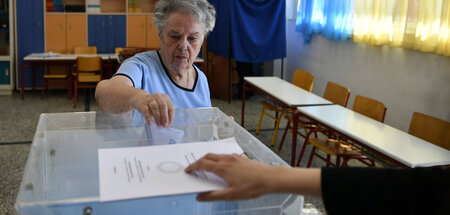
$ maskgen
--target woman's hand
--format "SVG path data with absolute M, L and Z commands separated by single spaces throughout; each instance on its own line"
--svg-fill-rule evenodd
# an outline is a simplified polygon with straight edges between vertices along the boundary
M 200 170 L 205 170 L 213 173 L 223 178 L 228 183 L 229 187 L 223 190 L 202 193 L 197 196 L 197 201 L 232 200 L 239 200 L 255 198 L 271 191 L 268 182 L 270 182 L 274 171 L 277 167 L 270 166 L 248 159 L 236 154 L 230 155 L 208 154 L 186 168 L 185 171 L 189 173 L 190 172 Z
M 158 126 L 169 127 L 173 123 L 175 111 L 174 106 L 170 98 L 167 94 L 158 94 L 160 93 L 153 94 L 149 94 L 144 91 L 140 91 L 142 92 L 138 94 L 132 98 L 132 102 L 134 105 L 134 109 L 138 110 L 141 114 L 143 114 L 148 124 L 152 126 L 152 116 L 155 120 L 155 121 Z

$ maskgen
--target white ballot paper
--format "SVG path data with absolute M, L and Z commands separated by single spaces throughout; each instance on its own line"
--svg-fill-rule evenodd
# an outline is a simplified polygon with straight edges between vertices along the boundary
M 225 139 L 214 141 L 163 145 L 140 147 L 98 149 L 99 167 L 100 201 L 111 201 L 147 197 L 203 192 L 222 189 L 228 186 L 223 179 L 209 172 L 200 171 L 189 174 L 184 172 L 185 167 L 199 159 L 207 153 L 229 154 L 236 153 L 242 155 L 243 151 L 239 146 L 234 138 Z

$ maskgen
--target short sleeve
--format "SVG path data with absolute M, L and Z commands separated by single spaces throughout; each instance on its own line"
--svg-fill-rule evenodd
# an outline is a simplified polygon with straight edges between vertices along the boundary
M 132 81 L 135 88 L 142 89 L 142 84 L 144 68 L 144 64 L 131 58 L 123 62 L 114 76 L 118 75 L 122 75 L 127 77 Z

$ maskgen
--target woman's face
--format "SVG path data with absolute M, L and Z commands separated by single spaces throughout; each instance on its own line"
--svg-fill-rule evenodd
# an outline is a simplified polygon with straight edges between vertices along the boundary
M 166 27 L 163 30 L 161 38 L 161 54 L 165 65 L 170 71 L 179 72 L 187 71 L 192 65 L 200 50 L 203 40 L 203 29 L 197 20 L 192 16 L 181 13 L 171 13 L 168 18 Z

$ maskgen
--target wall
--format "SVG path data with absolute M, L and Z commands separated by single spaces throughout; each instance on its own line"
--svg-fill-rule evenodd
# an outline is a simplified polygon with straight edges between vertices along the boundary
M 372 46 L 357 44 L 350 41 L 333 41 L 314 34 L 311 44 L 304 44 L 302 34 L 295 31 L 295 20 L 287 20 L 287 68 L 284 74 L 284 79 L 291 81 L 294 69 L 298 68 L 312 73 L 315 77 L 313 92 L 318 95 L 323 95 L 327 82 L 332 81 L 350 88 L 351 95 L 348 107 L 352 107 L 354 96 L 358 94 L 373 98 L 383 102 L 387 108 L 385 123 L 407 132 L 413 111 L 420 112 L 450 121 L 450 57 L 400 48 L 393 48 L 385 46 Z

